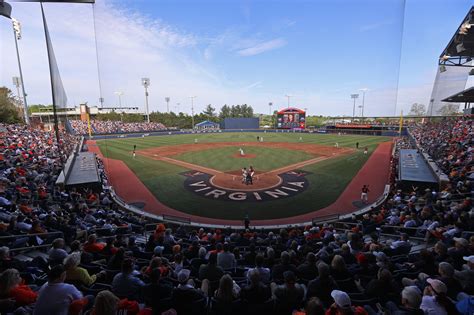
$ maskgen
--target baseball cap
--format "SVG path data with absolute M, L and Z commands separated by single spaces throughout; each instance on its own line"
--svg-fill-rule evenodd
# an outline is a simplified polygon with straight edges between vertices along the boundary
M 338 306 L 345 309 L 351 307 L 351 302 L 350 298 L 347 293 L 339 290 L 334 290 L 331 292 L 331 296 L 334 300 L 337 306 Z
M 471 256 L 465 256 L 462 258 L 466 261 L 470 263 L 474 263 L 474 255 L 469 255 Z
M 441 281 L 440 280 L 428 278 L 427 281 L 428 283 L 432 288 L 436 294 L 445 293 L 447 293 L 447 288 L 445 284 Z
M 182 283 L 186 282 L 189 278 L 191 271 L 187 269 L 182 269 L 178 274 L 178 282 Z
M 459 243 L 463 246 L 468 246 L 469 242 L 464 238 L 460 238 L 454 237 L 453 239 L 454 241 Z

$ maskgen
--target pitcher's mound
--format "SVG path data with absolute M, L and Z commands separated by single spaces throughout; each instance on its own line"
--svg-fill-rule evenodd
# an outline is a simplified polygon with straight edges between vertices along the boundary
M 254 158 L 257 156 L 254 154 L 250 154 L 240 155 L 240 153 L 236 153 L 232 155 L 232 157 L 237 158 Z

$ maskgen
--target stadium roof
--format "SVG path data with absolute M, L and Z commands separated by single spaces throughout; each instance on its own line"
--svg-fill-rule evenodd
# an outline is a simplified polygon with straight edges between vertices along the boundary
M 460 66 L 471 66 L 472 57 L 474 57 L 474 6 L 472 6 L 453 36 L 448 44 L 439 57 L 439 65 Z
M 474 87 L 471 87 L 467 89 L 450 96 L 442 100 L 442 102 L 462 103 L 474 103 Z

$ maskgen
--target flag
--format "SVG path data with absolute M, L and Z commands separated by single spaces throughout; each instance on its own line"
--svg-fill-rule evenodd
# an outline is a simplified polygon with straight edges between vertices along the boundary
M 67 96 L 65 91 L 63 85 L 58 67 L 55 56 L 47 24 L 42 4 L 41 5 L 42 15 L 45 32 L 47 50 L 49 63 L 51 84 L 53 100 L 53 105 L 57 108 L 67 108 Z

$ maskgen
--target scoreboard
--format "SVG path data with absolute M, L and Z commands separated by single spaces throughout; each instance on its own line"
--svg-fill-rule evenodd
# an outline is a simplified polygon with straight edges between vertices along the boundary
M 305 129 L 306 124 L 305 115 L 305 111 L 300 109 L 294 108 L 286 108 L 277 112 L 277 129 Z

